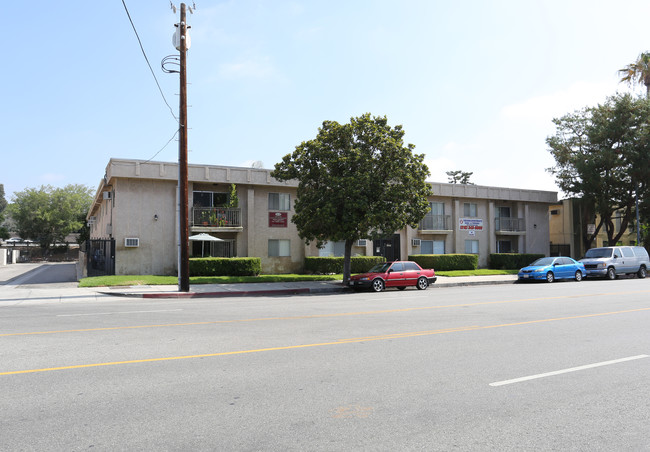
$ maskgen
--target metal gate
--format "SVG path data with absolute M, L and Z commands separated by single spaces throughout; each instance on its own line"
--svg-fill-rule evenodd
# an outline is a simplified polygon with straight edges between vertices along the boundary
M 86 260 L 87 258 L 87 272 L 88 276 L 98 276 L 115 275 L 115 239 L 92 239 L 87 241 Z

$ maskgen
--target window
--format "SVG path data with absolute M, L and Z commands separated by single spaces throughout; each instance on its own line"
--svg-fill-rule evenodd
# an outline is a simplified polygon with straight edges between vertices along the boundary
M 477 240 L 465 240 L 465 253 L 468 254 L 479 254 L 479 241 Z
M 430 214 L 435 216 L 438 215 L 444 215 L 444 203 L 440 202 L 431 202 L 429 203 L 430 209 L 431 209 Z
M 497 243 L 497 253 L 511 253 L 512 251 L 512 242 L 509 240 L 499 240 Z
M 445 244 L 444 240 L 422 240 L 421 243 L 420 254 L 445 254 Z
M 464 216 L 467 217 L 477 217 L 477 204 L 475 203 L 464 203 Z
M 496 217 L 499 218 L 510 218 L 511 216 L 511 211 L 510 207 L 497 207 L 496 210 Z
M 634 257 L 634 253 L 631 248 L 622 248 L 622 252 L 624 257 Z
M 340 257 L 344 256 L 345 248 L 345 241 L 340 241 L 338 242 L 325 242 L 322 248 L 319 249 L 319 257 Z
M 198 191 L 193 191 L 193 207 L 202 207 L 206 208 L 217 207 L 224 207 L 228 205 L 230 196 L 229 193 L 214 192 Z
M 268 253 L 269 257 L 286 257 L 290 256 L 290 240 L 286 239 L 268 239 Z
M 391 268 L 392 271 L 397 272 L 402 272 L 404 271 L 404 267 L 403 263 L 395 263 Z
M 290 194 L 286 193 L 269 193 L 268 204 L 268 210 L 283 210 L 287 211 L 290 210 Z
M 420 268 L 413 262 L 405 262 L 404 265 L 404 270 L 407 271 L 420 271 Z

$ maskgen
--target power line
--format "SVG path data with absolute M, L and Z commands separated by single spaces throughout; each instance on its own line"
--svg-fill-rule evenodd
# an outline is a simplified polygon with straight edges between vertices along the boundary
M 179 120 L 174 113 L 172 108 L 167 101 L 162 90 L 153 70 L 147 56 L 135 26 L 132 20 L 128 9 L 126 5 L 124 0 L 122 0 L 123 5 L 136 36 L 145 59 L 148 66 L 153 76 L 157 86 L 163 99 L 165 103 L 168 107 L 174 119 L 178 122 Z

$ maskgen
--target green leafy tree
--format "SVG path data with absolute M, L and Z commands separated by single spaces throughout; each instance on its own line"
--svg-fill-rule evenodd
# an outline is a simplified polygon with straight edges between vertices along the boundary
M 8 239 L 10 235 L 8 229 L 3 225 L 4 219 L 4 213 L 8 205 L 5 195 L 4 185 L 0 183 L 0 239 Z
M 62 242 L 68 234 L 81 230 L 85 223 L 84 219 L 92 201 L 92 189 L 82 185 L 68 185 L 62 188 L 54 188 L 50 186 L 43 186 L 39 189 L 29 188 L 14 194 L 13 201 L 10 208 L 12 217 L 22 238 L 38 240 L 42 248 L 47 249 L 57 242 Z
M 465 172 L 458 170 L 456 171 L 447 171 L 446 173 L 448 177 L 448 182 L 453 184 L 457 184 L 474 185 L 470 180 L 470 178 L 473 174 L 473 172 Z
M 300 236 L 308 243 L 316 241 L 319 246 L 328 241 L 345 241 L 344 268 L 343 283 L 347 284 L 350 274 L 350 260 L 352 245 L 356 240 L 364 238 L 373 239 L 388 235 L 409 225 L 415 226 L 429 210 L 427 197 L 432 194 L 430 185 L 424 181 L 429 174 L 427 166 L 423 163 L 424 155 L 413 154 L 415 146 L 411 144 L 405 146 L 403 140 L 404 132 L 401 126 L 389 127 L 386 117 L 372 117 L 369 113 L 352 119 L 347 125 L 332 121 L 324 121 L 315 139 L 300 143 L 292 154 L 286 155 L 270 175 L 281 181 L 297 179 L 299 183 L 292 222 L 296 224 Z
M 640 54 L 636 61 L 628 65 L 624 68 L 618 71 L 621 76 L 621 82 L 625 82 L 631 85 L 644 85 L 646 88 L 646 96 L 650 98 L 650 52 L 645 52 Z
M 600 218 L 594 234 L 588 236 L 585 229 L 585 247 L 589 248 L 598 233 L 605 227 L 609 243 L 616 243 L 628 227 L 632 220 L 637 192 L 641 195 L 647 191 L 650 174 L 647 149 L 650 142 L 650 100 L 635 98 L 627 94 L 609 97 L 604 104 L 581 110 L 554 120 L 557 134 L 546 139 L 557 164 L 547 170 L 554 174 L 559 187 L 566 193 L 582 197 L 587 205 L 591 205 Z M 615 211 L 623 211 L 620 228 L 616 229 L 612 220 Z

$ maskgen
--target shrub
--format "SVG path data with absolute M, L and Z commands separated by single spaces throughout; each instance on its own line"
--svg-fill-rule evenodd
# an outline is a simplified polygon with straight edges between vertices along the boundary
M 494 253 L 489 255 L 489 268 L 494 269 L 518 269 L 529 265 L 534 261 L 546 255 L 542 254 L 530 254 L 508 253 Z
M 441 254 L 421 255 L 409 255 L 409 260 L 415 261 L 417 263 L 423 268 L 432 268 L 436 271 L 469 270 L 474 270 L 478 268 L 478 255 L 472 254 Z
M 219 258 L 210 257 L 206 258 L 193 258 L 189 260 L 190 272 L 190 276 L 256 276 L 260 274 L 261 270 L 261 259 L 256 257 L 236 258 Z
M 343 272 L 344 257 L 306 257 L 304 267 L 306 273 L 319 274 L 338 274 Z M 351 273 L 364 273 L 378 263 L 385 261 L 385 258 L 381 256 L 353 256 L 351 259 Z

